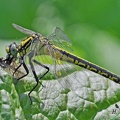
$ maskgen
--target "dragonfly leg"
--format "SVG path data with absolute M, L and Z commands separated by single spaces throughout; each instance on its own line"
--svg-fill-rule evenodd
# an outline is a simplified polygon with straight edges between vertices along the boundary
M 47 68 L 47 70 L 39 79 L 43 78 L 49 71 L 49 67 L 48 67 L 43 64 L 42 64 L 36 60 L 34 58 L 33 62 L 45 68 L 46 70 Z
M 33 74 L 36 81 L 36 85 L 32 88 L 28 94 L 28 95 L 30 99 L 32 105 L 32 100 L 30 94 L 31 96 L 32 91 L 34 91 L 34 89 L 38 86 L 39 82 L 42 86 L 43 87 L 44 87 L 41 82 L 38 81 L 49 72 L 49 68 L 46 66 L 42 64 L 34 59 L 33 58 L 35 54 L 33 50 L 31 50 L 27 55 L 28 57 L 30 66 Z M 47 70 L 39 79 L 35 71 L 35 69 L 33 63 L 33 62 L 47 69 Z
M 13 73 L 13 78 L 15 74 L 20 67 L 21 67 L 22 63 L 15 69 L 15 71 Z
M 32 100 L 30 95 L 34 89 L 38 86 L 39 82 L 39 80 L 35 71 L 34 66 L 32 62 L 33 62 L 30 56 L 27 57 L 29 57 L 29 61 L 31 69 L 37 83 L 36 84 L 30 91 L 28 94 L 28 95 L 30 99 L 32 105 Z
M 25 59 L 23 59 L 21 64 L 16 68 L 13 74 L 14 77 L 14 75 L 21 66 L 22 64 L 26 72 L 27 73 L 22 76 L 16 79 L 18 80 L 18 81 L 23 78 L 29 74 L 29 71 L 24 60 Z
M 36 84 L 31 90 L 28 94 L 28 95 L 30 99 L 32 105 L 32 100 L 30 95 L 34 89 L 38 86 L 39 80 L 46 75 L 49 71 L 49 67 L 46 66 L 35 60 L 32 60 L 30 56 L 29 59 L 29 61 L 31 68 L 33 74 L 37 83 Z M 39 79 L 35 71 L 34 66 L 32 62 L 33 62 L 47 69 L 47 70 Z M 41 82 L 39 83 L 43 86 L 41 87 L 44 87 Z
M 46 69 L 48 70 L 43 74 L 43 75 L 39 77 L 39 82 L 42 86 L 42 88 L 41 88 L 39 92 L 43 89 L 43 87 L 46 87 L 44 86 L 43 86 L 41 82 L 40 83 L 40 79 L 44 77 L 49 71 L 49 67 L 48 67 L 43 64 L 42 64 L 36 60 L 34 59 L 33 58 L 33 62 L 41 66 Z
M 17 80 L 19 80 L 23 78 L 29 74 L 29 72 L 28 68 L 25 63 L 24 61 L 22 64 L 26 72 L 26 74 L 18 78 Z

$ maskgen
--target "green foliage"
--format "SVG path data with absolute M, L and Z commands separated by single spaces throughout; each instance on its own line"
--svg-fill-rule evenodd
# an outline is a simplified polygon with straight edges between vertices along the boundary
M 73 120 L 96 120 L 101 119 L 99 120 L 105 119 L 109 120 L 113 118 L 116 119 L 120 119 L 119 110 L 120 89 L 120 85 L 115 83 L 114 82 L 99 75 L 93 73 L 89 71 L 84 70 L 82 71 L 77 71 L 65 77 L 59 79 L 53 80 L 43 80 L 42 83 L 44 86 L 43 88 L 39 85 L 31 95 L 32 97 L 32 106 L 31 104 L 27 94 L 32 88 L 35 84 L 34 77 L 32 80 L 29 76 L 23 80 L 19 81 L 16 85 L 13 81 L 10 76 L 6 75 L 1 75 L 0 87 L 1 93 L 0 91 L 1 97 L 0 96 L 1 105 L 0 103 L 1 116 L 0 114 L 1 119 L 10 119 L 14 120 L 19 119 L 25 120 L 23 119 L 30 120 L 68 120 L 68 119 Z M 117 104 L 118 108 L 115 107 L 115 104 Z

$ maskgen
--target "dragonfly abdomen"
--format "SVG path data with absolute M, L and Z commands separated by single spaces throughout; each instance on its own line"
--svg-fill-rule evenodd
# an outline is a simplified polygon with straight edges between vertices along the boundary
M 114 81 L 117 83 L 120 83 L 120 77 L 109 71 L 101 67 L 94 64 L 83 59 L 72 54 L 68 52 L 63 50 L 58 50 L 62 53 L 62 57 L 61 60 L 69 62 L 84 68 L 94 72 L 101 75 Z

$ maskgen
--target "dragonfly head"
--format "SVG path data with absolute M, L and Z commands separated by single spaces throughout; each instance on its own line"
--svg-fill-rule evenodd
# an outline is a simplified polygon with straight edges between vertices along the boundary
M 7 64 L 11 64 L 12 60 L 17 58 L 18 50 L 18 46 L 15 42 L 6 47 L 6 51 L 7 55 L 6 56 L 6 62 Z

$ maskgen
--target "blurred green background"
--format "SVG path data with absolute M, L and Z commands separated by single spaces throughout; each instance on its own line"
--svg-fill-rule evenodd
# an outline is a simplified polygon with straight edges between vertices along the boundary
M 1 49 L 0 56 L 5 56 L 5 46 L 11 43 L 11 41 L 17 41 L 27 36 L 16 30 L 12 27 L 12 23 L 14 23 L 41 33 L 47 36 L 51 34 L 55 26 L 60 27 L 68 36 L 72 42 L 74 51 L 75 54 L 81 57 L 112 71 L 120 75 L 120 54 L 119 56 L 120 50 L 120 0 L 67 0 L 69 1 L 61 0 L 10 0 L 12 1 L 5 0 L 1 0 L 0 3 L 0 45 Z

